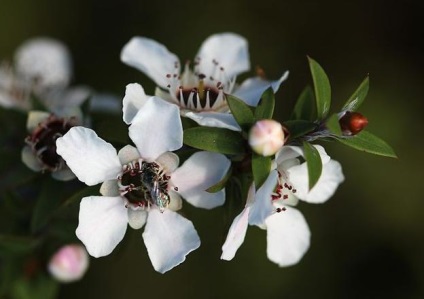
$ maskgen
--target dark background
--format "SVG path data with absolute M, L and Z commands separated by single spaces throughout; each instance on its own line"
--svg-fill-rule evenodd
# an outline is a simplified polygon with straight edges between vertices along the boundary
M 361 112 L 369 117 L 369 130 L 386 140 L 396 149 L 399 159 L 390 159 L 364 154 L 338 144 L 330 144 L 326 147 L 331 156 L 342 163 L 346 179 L 332 199 L 324 205 L 299 204 L 312 230 L 312 246 L 299 265 L 287 268 L 280 268 L 266 259 L 266 232 L 250 227 L 245 242 L 232 262 L 224 262 L 219 259 L 227 227 L 224 211 L 219 208 L 212 211 L 197 210 L 185 205 L 184 214 L 194 222 L 202 240 L 201 248 L 188 256 L 187 261 L 165 275 L 158 274 L 152 268 L 139 231 L 128 230 L 125 240 L 111 256 L 91 261 L 91 266 L 83 281 L 61 287 L 60 298 L 244 298 L 423 298 L 424 267 L 423 198 L 422 194 L 423 102 L 423 19 L 424 5 L 422 1 L 286 1 L 263 0 L 259 1 L 162 1 L 36 0 L 0 0 L 0 59 L 11 59 L 15 49 L 27 38 L 43 35 L 57 38 L 68 45 L 73 55 L 75 69 L 74 82 L 89 85 L 100 91 L 112 92 L 122 97 L 127 83 L 139 82 L 152 94 L 154 85 L 147 77 L 120 62 L 119 54 L 122 47 L 133 35 L 144 35 L 163 43 L 183 60 L 193 58 L 202 41 L 211 34 L 226 31 L 236 32 L 248 38 L 252 65 L 261 65 L 270 78 L 275 78 L 287 69 L 291 71 L 289 80 L 280 88 L 276 109 L 280 120 L 289 115 L 295 100 L 303 87 L 311 82 L 306 55 L 310 55 L 324 67 L 332 84 L 334 111 L 340 108 L 366 75 L 370 74 L 370 92 Z M 243 75 L 239 80 L 253 74 Z

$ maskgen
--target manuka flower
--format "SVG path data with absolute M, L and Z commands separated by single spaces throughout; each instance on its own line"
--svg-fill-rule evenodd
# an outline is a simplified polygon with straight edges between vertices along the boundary
M 27 127 L 29 134 L 25 141 L 26 143 L 21 154 L 22 160 L 31 170 L 38 172 L 51 172 L 53 178 L 58 180 L 67 181 L 76 177 L 66 164 L 62 157 L 57 154 L 56 149 L 56 140 L 68 132 L 73 127 L 81 124 L 81 115 L 77 109 L 69 115 L 59 116 L 47 112 L 37 111 L 32 111 L 28 114 Z
M 300 163 L 304 154 L 302 148 L 294 146 L 285 146 L 276 154 L 276 169 L 272 171 L 265 182 L 255 194 L 252 186 L 245 207 L 239 216 L 234 219 L 223 247 L 221 259 L 231 260 L 244 240 L 248 224 L 258 226 L 267 230 L 267 255 L 269 259 L 280 266 L 289 266 L 297 263 L 303 256 L 309 247 L 310 241 L 310 230 L 302 214 L 294 207 L 300 200 L 312 203 L 323 203 L 333 195 L 338 186 L 344 179 L 340 164 L 329 157 L 321 146 L 315 145 L 320 155 L 323 164 L 322 173 L 316 185 L 309 191 L 308 186 L 308 174 L 306 162 Z
M 32 100 L 33 96 L 49 111 L 56 114 L 62 114 L 78 106 L 89 97 L 91 90 L 84 86 L 69 87 L 72 75 L 72 60 L 69 51 L 65 45 L 58 41 L 50 38 L 41 37 L 37 37 L 24 42 L 16 51 L 14 59 L 14 65 L 3 63 L 0 67 L 0 105 L 7 108 L 15 108 L 26 111 L 33 109 Z
M 200 151 L 192 156 L 178 169 L 179 158 L 172 151 L 181 148 L 183 133 L 178 108 L 158 98 L 153 97 L 147 101 L 143 108 L 135 116 L 129 129 L 129 135 L 136 147 L 126 146 L 117 153 L 114 147 L 100 138 L 92 130 L 81 127 L 72 128 L 66 135 L 57 140 L 57 151 L 66 161 L 79 180 L 91 186 L 103 182 L 99 192 L 104 196 L 91 196 L 83 198 L 80 205 L 79 224 L 76 233 L 78 237 L 85 245 L 91 256 L 98 257 L 109 255 L 126 234 L 127 222 L 133 229 L 140 229 L 146 222 L 143 237 L 151 261 L 156 271 L 163 273 L 183 262 L 187 254 L 199 247 L 200 241 L 192 222 L 175 212 L 181 207 L 181 196 L 196 207 L 211 208 L 224 204 L 225 192 L 209 193 L 204 190 L 219 182 L 229 170 L 230 162 L 224 155 Z
M 277 92 L 280 85 L 288 76 L 288 71 L 279 79 L 275 81 L 268 81 L 259 76 L 248 79 L 239 86 L 236 83 L 236 76 L 250 69 L 249 55 L 247 41 L 242 37 L 233 33 L 222 33 L 209 36 L 201 46 L 194 60 L 194 69 L 190 70 L 190 63 L 186 62 L 185 69 L 181 73 L 181 66 L 178 57 L 161 44 L 151 39 L 143 37 L 134 37 L 125 45 L 121 53 L 121 61 L 143 72 L 157 84 L 156 95 L 178 106 L 182 116 L 192 119 L 201 125 L 226 128 L 234 130 L 241 130 L 230 113 L 225 94 L 231 94 L 241 99 L 251 106 L 256 106 L 263 92 L 270 86 Z M 141 86 L 137 84 L 127 85 L 126 99 L 131 105 L 138 107 L 143 104 L 139 102 L 139 98 L 144 96 L 144 92 Z M 138 92 L 143 94 L 137 97 Z M 124 106 L 124 115 L 126 110 Z

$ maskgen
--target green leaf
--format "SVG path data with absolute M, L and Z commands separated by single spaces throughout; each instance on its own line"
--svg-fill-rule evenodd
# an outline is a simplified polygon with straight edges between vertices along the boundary
M 315 123 L 309 121 L 303 120 L 290 120 L 283 123 L 283 124 L 289 132 L 290 134 L 289 136 L 290 140 L 303 136 L 315 130 L 317 126 Z
M 326 126 L 330 132 L 337 136 L 341 136 L 342 134 L 341 128 L 339 123 L 339 119 L 337 114 L 332 114 L 326 121 Z
M 3 254 L 16 254 L 14 255 L 26 254 L 32 251 L 39 244 L 39 240 L 29 237 L 23 236 L 19 236 L 0 234 L 0 253 Z
M 346 110 L 351 111 L 356 111 L 365 99 L 368 93 L 369 87 L 369 77 L 367 76 L 347 101 L 344 106 L 343 105 L 342 111 Z
M 225 154 L 233 155 L 240 154 L 244 153 L 246 145 L 245 141 L 239 132 L 234 131 L 222 128 L 206 127 L 198 127 L 194 128 L 191 128 L 184 131 L 184 143 L 189 146 L 203 150 Z
M 258 190 L 266 180 L 270 172 L 271 168 L 271 161 L 272 161 L 271 157 L 266 157 L 253 153 L 252 156 L 252 169 L 256 190 Z
M 99 193 L 99 185 L 94 185 L 96 186 L 88 186 L 78 191 L 65 200 L 61 205 L 61 208 L 65 208 L 76 203 L 79 203 L 80 201 L 83 197 L 92 196 L 97 196 Z
M 362 132 L 354 136 L 348 138 L 340 139 L 338 140 L 342 143 L 358 150 L 373 154 L 378 155 L 395 158 L 397 158 L 397 156 L 392 148 L 384 141 L 378 137 L 367 131 L 362 131 Z
M 255 116 L 256 120 L 267 119 L 272 119 L 274 111 L 275 103 L 275 99 L 274 92 L 272 88 L 273 87 L 269 87 L 262 95 L 260 100 L 255 110 Z
M 12 299 L 53 299 L 57 296 L 59 289 L 59 283 L 54 280 L 50 277 L 44 274 L 40 274 L 35 278 L 31 279 L 23 278 L 15 281 L 12 288 Z
M 297 119 L 313 121 L 315 118 L 316 111 L 315 104 L 315 99 L 314 94 L 312 89 L 309 85 L 304 88 L 297 101 L 292 114 L 291 119 Z
M 319 179 L 321 175 L 322 171 L 322 163 L 320 155 L 318 151 L 314 146 L 307 142 L 303 142 L 304 151 L 305 157 L 305 159 L 307 163 L 308 172 L 309 186 L 309 190 L 311 190 L 315 185 Z
M 317 107 L 317 118 L 320 120 L 326 117 L 329 111 L 331 104 L 331 88 L 329 80 L 325 72 L 321 66 L 314 60 L 308 56 L 309 64 L 313 80 Z
M 228 104 L 229 107 L 235 119 L 239 125 L 243 130 L 247 132 L 255 121 L 255 119 L 251 107 L 241 100 L 231 95 L 227 94 L 226 97 Z
M 231 176 L 232 172 L 232 168 L 230 167 L 226 174 L 219 182 L 205 190 L 206 191 L 210 193 L 215 193 L 223 189 L 225 186 L 228 180 Z
M 36 202 L 32 216 L 31 223 L 31 231 L 34 233 L 38 231 L 46 225 L 49 221 L 54 213 L 60 205 L 60 197 L 56 195 L 58 189 L 62 190 L 63 186 L 63 182 L 59 182 L 49 177 L 46 177 L 42 184 L 41 190 Z

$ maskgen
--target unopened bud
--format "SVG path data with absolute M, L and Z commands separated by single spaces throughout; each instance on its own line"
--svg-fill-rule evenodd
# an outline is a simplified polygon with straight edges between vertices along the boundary
M 344 115 L 339 119 L 339 123 L 343 132 L 344 135 L 355 135 L 362 131 L 366 126 L 367 126 L 368 122 L 367 118 L 361 114 L 357 112 L 354 112 L 346 111 Z
M 267 120 L 261 120 L 255 123 L 251 129 L 249 135 L 249 144 L 253 150 L 258 154 L 264 156 L 269 156 L 273 155 L 284 145 L 285 139 L 285 133 L 282 125 L 278 122 L 271 120 L 265 119 Z
M 70 245 L 66 245 L 59 249 L 53 256 L 50 260 L 48 267 L 49 272 L 54 278 L 60 282 L 66 283 L 76 281 L 82 278 L 86 271 L 88 267 L 89 263 L 89 259 L 88 254 L 84 247 L 75 243 Z

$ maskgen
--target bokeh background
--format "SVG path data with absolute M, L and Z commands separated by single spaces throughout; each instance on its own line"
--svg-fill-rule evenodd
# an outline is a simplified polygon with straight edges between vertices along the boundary
M 125 240 L 111 256 L 91 260 L 90 268 L 83 281 L 61 287 L 59 298 L 238 298 L 424 298 L 424 199 L 422 194 L 423 144 L 424 83 L 423 68 L 424 32 L 422 24 L 424 5 L 422 1 L 361 0 L 355 1 L 324 0 L 320 1 L 272 0 L 251 1 L 233 0 L 198 1 L 74 0 L 1 0 L 0 5 L 0 60 L 12 58 L 14 50 L 26 39 L 39 35 L 57 38 L 69 46 L 74 58 L 74 83 L 86 84 L 100 91 L 111 92 L 122 97 L 127 83 L 141 82 L 147 91 L 153 92 L 154 84 L 141 73 L 121 63 L 118 56 L 122 47 L 133 35 L 143 35 L 160 41 L 183 60 L 193 58 L 202 41 L 211 34 L 226 31 L 238 32 L 249 40 L 251 62 L 264 68 L 269 78 L 275 78 L 288 68 L 290 77 L 277 94 L 277 111 L 280 121 L 289 115 L 296 99 L 304 86 L 311 83 L 306 55 L 313 57 L 325 68 L 332 85 L 334 110 L 340 108 L 366 75 L 370 74 L 370 91 L 361 111 L 370 119 L 369 130 L 384 139 L 394 147 L 400 159 L 390 159 L 365 154 L 338 144 L 325 145 L 331 156 L 342 163 L 346 179 L 332 199 L 323 205 L 299 204 L 312 230 L 312 247 L 297 266 L 280 268 L 266 259 L 266 233 L 260 229 L 250 228 L 245 242 L 232 262 L 224 262 L 219 259 L 228 224 L 224 210 L 220 208 L 210 211 L 197 210 L 186 205 L 184 212 L 194 223 L 202 240 L 201 248 L 190 254 L 183 264 L 164 275 L 156 273 L 151 265 L 139 231 L 128 230 Z

